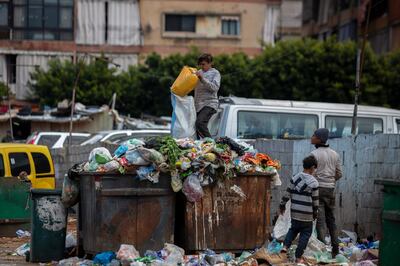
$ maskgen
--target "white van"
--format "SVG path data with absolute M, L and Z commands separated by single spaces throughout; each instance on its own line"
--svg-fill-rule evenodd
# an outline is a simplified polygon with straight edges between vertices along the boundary
M 210 119 L 209 128 L 213 137 L 226 136 L 236 139 L 250 140 L 259 138 L 278 139 L 299 139 L 310 138 L 315 130 L 322 127 L 329 129 L 331 138 L 338 138 L 351 135 L 351 129 L 353 110 L 354 106 L 350 104 L 342 104 L 315 102 L 287 101 L 277 100 L 251 99 L 235 97 L 220 98 L 220 106 L 218 112 Z M 400 133 L 400 110 L 379 107 L 365 106 L 358 106 L 357 130 L 357 134 Z

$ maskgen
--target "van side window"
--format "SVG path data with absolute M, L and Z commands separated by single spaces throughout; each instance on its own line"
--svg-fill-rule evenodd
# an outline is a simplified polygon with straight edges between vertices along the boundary
M 326 128 L 329 129 L 331 138 L 338 138 L 351 135 L 352 117 L 336 116 L 326 116 L 325 121 Z M 383 120 L 379 118 L 373 118 L 357 117 L 357 134 L 374 134 L 383 133 Z
M 4 177 L 5 175 L 5 169 L 4 164 L 3 157 L 0 153 L 0 177 Z
M 11 168 L 11 175 L 14 176 L 19 176 L 19 174 L 23 171 L 25 171 L 28 175 L 32 172 L 31 171 L 30 165 L 27 153 L 19 152 L 15 153 L 9 153 L 9 160 Z
M 396 119 L 397 131 L 400 135 L 400 119 L 398 119 L 400 118 Z
M 239 111 L 238 114 L 238 127 L 237 138 L 242 139 L 254 139 L 258 138 L 279 139 L 296 139 L 309 138 L 318 127 L 318 116 L 310 114 L 277 113 L 269 112 Z
M 208 124 L 208 126 L 210 133 L 213 137 L 216 137 L 218 134 L 218 132 L 222 115 L 222 110 L 219 110 L 217 113 L 212 116 Z
M 41 153 L 32 152 L 32 157 L 34 162 L 35 168 L 37 174 L 49 173 L 51 169 L 50 170 L 50 165 L 49 161 L 45 155 Z

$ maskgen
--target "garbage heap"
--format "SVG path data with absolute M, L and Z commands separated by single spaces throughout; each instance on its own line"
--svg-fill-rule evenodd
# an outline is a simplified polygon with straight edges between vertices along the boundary
M 122 174 L 135 173 L 140 180 L 147 180 L 154 183 L 159 183 L 160 173 L 169 173 L 171 177 L 171 186 L 174 192 L 182 191 L 190 202 L 195 202 L 201 199 L 204 193 L 202 187 L 217 182 L 236 177 L 238 174 L 255 173 L 272 176 L 274 185 L 281 185 L 277 169 L 281 167 L 280 162 L 263 153 L 259 153 L 250 145 L 244 142 L 238 142 L 226 137 L 215 139 L 207 138 L 203 140 L 181 139 L 176 140 L 170 136 L 149 138 L 144 141 L 136 139 L 131 139 L 121 144 L 115 151 L 113 155 L 105 148 L 101 147 L 93 149 L 90 154 L 88 162 L 84 163 L 83 170 L 87 172 L 110 173 L 118 173 Z

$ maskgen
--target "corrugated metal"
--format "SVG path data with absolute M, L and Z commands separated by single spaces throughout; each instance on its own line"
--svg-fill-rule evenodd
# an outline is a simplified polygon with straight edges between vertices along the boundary
M 267 5 L 264 26 L 263 35 L 263 39 L 264 43 L 273 45 L 275 42 L 275 36 L 278 25 L 278 22 L 280 14 L 280 6 L 276 5 Z
M 77 20 L 76 43 L 83 44 L 104 44 L 105 40 L 105 1 L 99 0 L 77 0 L 77 14 L 78 12 Z
M 301 0 L 295 1 L 290 0 L 292 1 L 285 0 L 287 1 L 282 1 L 281 10 L 281 26 L 284 27 L 296 27 L 300 28 L 302 25 L 302 2 Z
M 140 27 L 139 5 L 137 0 L 111 0 L 107 1 L 101 0 L 78 0 L 77 9 L 78 9 L 76 42 L 80 44 L 106 44 L 104 43 L 115 45 L 139 45 L 141 40 Z M 107 35 L 107 41 L 106 38 L 106 1 L 108 8 L 107 12 L 108 16 Z
M 107 43 L 115 45 L 140 45 L 140 23 L 139 6 L 137 0 L 120 0 L 118 1 L 108 1 L 108 12 L 109 16 L 108 23 L 108 39 Z
M 21 100 L 30 98 L 31 94 L 27 84 L 30 79 L 30 73 L 34 70 L 35 66 L 39 66 L 46 70 L 49 68 L 47 64 L 50 59 L 55 59 L 55 56 L 31 55 L 18 55 L 16 61 L 17 65 L 16 70 L 16 83 L 15 92 L 16 98 Z M 69 57 L 58 56 L 57 58 L 63 60 L 70 59 Z

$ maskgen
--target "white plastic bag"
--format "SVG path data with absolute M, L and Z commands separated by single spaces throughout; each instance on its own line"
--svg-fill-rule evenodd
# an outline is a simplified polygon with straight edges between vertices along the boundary
M 171 126 L 171 133 L 173 137 L 178 139 L 187 138 L 191 138 L 196 139 L 196 130 L 195 126 L 196 120 L 196 111 L 194 101 L 194 97 L 190 96 L 181 97 L 173 94 L 171 94 L 171 99 L 173 110 Z
M 288 232 L 290 228 L 291 224 L 290 209 L 290 201 L 288 201 L 285 206 L 285 211 L 283 215 L 279 215 L 279 216 L 273 229 L 273 237 L 279 240 L 283 240 Z

